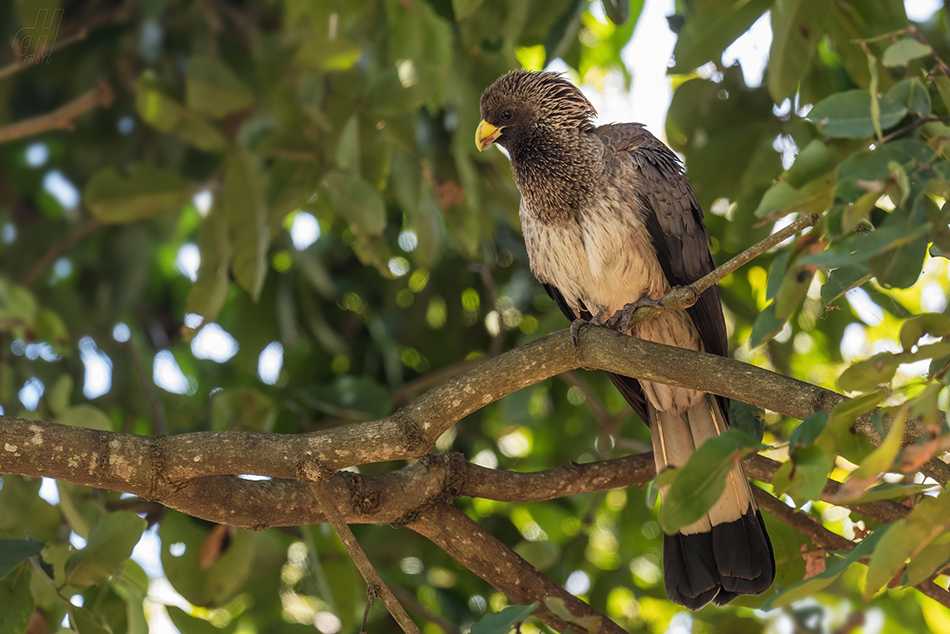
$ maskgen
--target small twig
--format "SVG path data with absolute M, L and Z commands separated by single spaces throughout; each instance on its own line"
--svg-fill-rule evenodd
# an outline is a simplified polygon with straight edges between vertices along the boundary
M 380 598 L 392 616 L 407 634 L 421 634 L 419 629 L 407 614 L 405 610 L 379 575 L 365 553 L 338 509 L 329 496 L 325 487 L 325 479 L 320 478 L 317 482 L 312 480 L 308 482 L 311 491 L 324 513 L 327 519 L 345 546 L 349 555 L 356 565 L 370 589 L 375 588 Z
M 820 218 L 820 214 L 810 214 L 802 217 L 739 254 L 703 277 L 689 285 L 672 289 L 667 295 L 660 300 L 662 306 L 644 306 L 635 311 L 629 322 L 631 326 L 650 320 L 668 310 L 684 310 L 694 305 L 705 291 L 747 263 L 798 232 L 817 223 Z
M 42 273 L 64 254 L 96 230 L 101 225 L 96 218 L 90 218 L 81 224 L 75 227 L 71 233 L 50 246 L 21 279 L 20 284 L 25 287 L 32 285 Z
M 367 600 L 362 621 L 360 633 L 365 634 L 367 630 L 367 622 L 371 607 L 375 599 L 379 597 L 379 588 L 374 584 L 367 585 Z
M 0 127 L 0 144 L 14 140 L 35 135 L 46 131 L 60 129 L 71 130 L 75 118 L 97 107 L 107 107 L 112 104 L 114 97 L 111 87 L 104 81 L 100 81 L 95 87 L 67 104 L 50 113 L 27 119 Z
M 927 123 L 934 122 L 945 122 L 950 121 L 950 118 L 946 117 L 922 117 L 907 125 L 881 138 L 881 140 L 876 144 L 879 146 L 885 144 L 907 132 L 911 131 Z

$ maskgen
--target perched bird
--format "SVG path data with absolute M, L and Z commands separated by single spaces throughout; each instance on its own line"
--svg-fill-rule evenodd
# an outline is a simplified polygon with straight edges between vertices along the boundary
M 602 323 L 629 304 L 655 303 L 674 287 L 691 283 L 714 269 L 702 213 L 675 154 L 638 123 L 593 126 L 594 108 L 577 88 L 557 73 L 516 70 L 500 77 L 481 96 L 476 142 L 480 151 L 494 143 L 506 148 L 521 197 L 520 219 L 532 271 L 569 320 L 587 319 Z M 665 587 L 671 600 L 695 611 L 710 602 L 722 605 L 741 595 L 764 593 L 771 585 L 776 571 L 771 544 L 741 464 L 730 472 L 724 493 L 703 519 L 664 539 Z M 634 411 L 650 425 L 657 470 L 683 465 L 697 446 L 729 428 L 728 400 L 693 390 L 607 373 Z M 727 334 L 717 290 L 713 286 L 687 311 L 666 311 L 656 318 L 634 326 L 630 334 L 649 341 L 727 356 Z

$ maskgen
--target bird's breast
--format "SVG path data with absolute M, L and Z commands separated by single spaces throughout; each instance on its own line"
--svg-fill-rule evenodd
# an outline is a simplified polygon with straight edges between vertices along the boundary
M 644 224 L 630 201 L 622 200 L 607 188 L 577 210 L 572 218 L 556 222 L 545 221 L 545 216 L 523 200 L 521 208 L 522 227 L 532 271 L 540 281 L 557 287 L 575 310 L 585 307 L 600 319 L 608 317 L 628 303 L 644 297 L 661 297 L 669 288 Z

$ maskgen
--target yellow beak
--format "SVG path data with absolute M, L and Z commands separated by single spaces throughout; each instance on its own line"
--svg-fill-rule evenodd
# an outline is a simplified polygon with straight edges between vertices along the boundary
M 479 151 L 483 151 L 501 135 L 503 127 L 496 127 L 482 119 L 476 129 L 476 145 Z

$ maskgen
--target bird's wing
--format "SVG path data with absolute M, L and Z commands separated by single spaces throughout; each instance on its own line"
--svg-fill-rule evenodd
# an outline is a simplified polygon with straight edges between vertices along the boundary
M 608 153 L 620 160 L 630 160 L 636 182 L 631 183 L 631 190 L 639 199 L 640 207 L 645 213 L 644 222 L 655 248 L 660 265 L 671 286 L 685 286 L 697 280 L 715 268 L 709 249 L 709 236 L 704 223 L 702 212 L 683 174 L 682 165 L 675 154 L 641 125 L 632 123 L 601 126 L 593 131 L 602 140 Z M 723 356 L 728 355 L 728 343 L 725 323 L 717 289 L 713 286 L 703 293 L 695 305 L 687 309 L 698 331 L 706 351 Z M 729 413 L 728 403 L 722 399 L 723 411 Z

